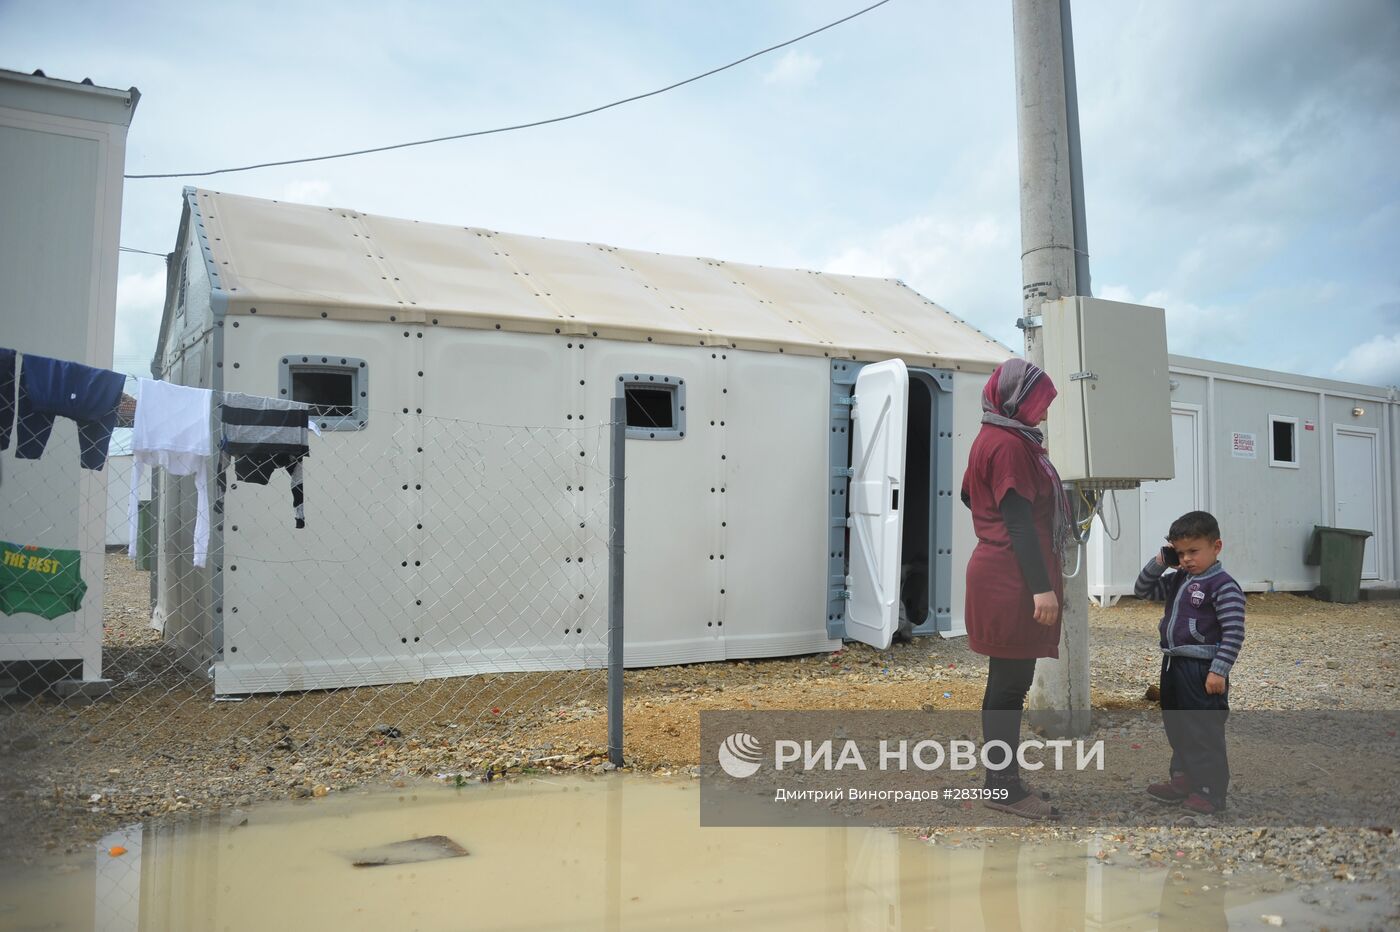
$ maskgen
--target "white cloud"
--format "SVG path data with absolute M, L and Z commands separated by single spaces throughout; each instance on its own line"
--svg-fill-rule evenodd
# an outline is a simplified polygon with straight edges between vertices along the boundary
M 822 60 L 814 55 L 794 49 L 789 49 L 763 76 L 766 84 L 796 87 L 804 86 L 812 81 L 822 66 Z
M 296 203 L 314 204 L 320 206 L 326 206 L 332 189 L 330 182 L 324 179 L 309 179 L 290 182 L 284 185 L 280 199 Z
M 1333 369 L 1337 377 L 1354 382 L 1376 385 L 1400 385 L 1400 334 L 1392 335 L 1381 334 L 1353 347 Z
M 117 280 L 116 321 L 113 368 L 118 371 L 149 376 L 149 362 L 154 355 L 164 303 L 166 274 L 163 263 L 153 260 L 158 267 L 150 271 L 123 275 Z
M 1168 349 L 1170 353 L 1223 361 L 1236 361 L 1231 358 L 1232 350 L 1248 337 L 1247 315 L 1237 308 L 1205 306 L 1177 298 L 1165 290 L 1155 290 L 1138 297 L 1125 286 L 1108 284 L 1095 289 L 1097 297 L 1107 300 L 1165 308 Z

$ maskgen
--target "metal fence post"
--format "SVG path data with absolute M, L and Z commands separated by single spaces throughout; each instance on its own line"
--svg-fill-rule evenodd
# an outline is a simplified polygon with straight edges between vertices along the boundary
M 624 397 L 615 397 L 612 402 L 610 471 L 611 475 L 610 495 L 608 625 L 608 755 L 611 763 L 619 767 L 623 765 L 623 673 L 624 665 L 623 592 L 624 522 L 626 403 Z

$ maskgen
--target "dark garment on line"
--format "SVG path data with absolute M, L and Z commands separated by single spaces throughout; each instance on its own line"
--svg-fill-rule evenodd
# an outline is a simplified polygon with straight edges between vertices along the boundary
M 16 457 L 23 459 L 37 459 L 41 457 L 49 439 L 56 417 L 67 417 L 77 422 L 80 447 L 80 462 L 84 468 L 100 470 L 105 463 L 125 378 L 122 374 L 69 361 L 25 354 L 18 382 L 16 436 Z
M 1224 806 L 1230 777 L 1224 727 L 1229 716 L 1228 679 L 1225 693 L 1214 695 L 1205 692 L 1205 682 L 1213 664 L 1210 659 L 1171 655 L 1163 657 L 1160 679 L 1160 698 L 1164 727 L 1173 751 L 1170 766 L 1171 774 L 1186 773 L 1191 791 L 1210 799 L 1218 808 Z
M 1006 767 L 1000 770 L 987 769 L 986 784 L 987 788 L 1006 788 L 1012 792 L 1007 802 L 1015 803 L 1025 794 L 1019 793 L 1019 767 L 1014 754 L 1019 744 L 1023 706 L 1034 676 L 1036 662 L 1035 658 L 1013 659 L 991 657 L 988 661 L 988 679 L 982 707 L 983 744 L 996 740 L 1004 741 L 1011 748 L 1012 756 Z
M 0 348 L 0 451 L 8 448 L 15 415 L 16 365 L 17 354 L 14 349 Z
M 235 473 L 239 481 L 244 481 L 259 485 L 267 485 L 273 473 L 280 469 L 286 469 L 290 477 L 296 528 L 301 529 L 305 528 L 302 464 L 303 454 L 274 453 L 267 455 L 239 455 L 235 461 Z
M 222 406 L 223 449 L 235 457 L 235 472 L 238 480 L 265 486 L 275 471 L 286 469 L 290 477 L 296 529 L 304 529 L 305 522 L 302 459 L 309 455 L 308 434 L 310 407 L 303 403 L 237 393 L 225 394 Z

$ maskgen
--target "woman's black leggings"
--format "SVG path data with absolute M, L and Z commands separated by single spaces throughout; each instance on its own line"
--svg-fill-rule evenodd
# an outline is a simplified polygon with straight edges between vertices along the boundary
M 1008 659 L 991 657 L 989 661 L 989 670 L 982 708 L 984 744 L 996 740 L 1004 741 L 1012 750 L 1012 757 L 1005 770 L 987 770 L 987 785 L 991 787 L 1019 781 L 1019 770 L 1014 754 L 1019 742 L 1022 711 L 1033 679 L 1036 659 Z M 991 757 L 994 763 L 999 762 L 1000 756 L 994 751 Z

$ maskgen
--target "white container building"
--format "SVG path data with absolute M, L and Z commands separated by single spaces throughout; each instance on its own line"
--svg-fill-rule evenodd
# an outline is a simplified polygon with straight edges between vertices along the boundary
M 1141 566 L 1161 547 L 1172 520 L 1196 508 L 1212 512 L 1220 521 L 1224 546 L 1222 562 L 1246 591 L 1311 591 L 1319 582 L 1319 567 L 1306 565 L 1305 558 L 1314 525 L 1370 530 L 1361 571 L 1363 588 L 1395 588 L 1400 577 L 1400 557 L 1396 543 L 1400 517 L 1396 491 L 1400 476 L 1400 399 L 1396 390 L 1239 366 L 1175 355 L 1170 360 L 1174 479 L 1143 484 L 1140 490 L 1114 492 L 1105 506 L 1106 522 L 1096 524 L 1087 549 L 1090 596 L 1107 605 L 1130 593 Z
M 112 362 L 119 239 L 127 131 L 140 96 L 134 87 L 125 91 L 0 69 L 0 301 L 0 346 L 109 369 Z M 80 551 L 86 591 L 81 610 L 50 620 L 28 613 L 0 616 L 0 663 L 60 664 L 73 680 L 95 682 L 101 679 L 104 529 L 107 506 L 107 474 L 80 468 L 77 426 L 71 419 L 58 418 L 42 458 L 22 461 L 14 456 L 14 439 L 3 455 L 3 491 L 0 495 L 0 536 L 15 544 Z

